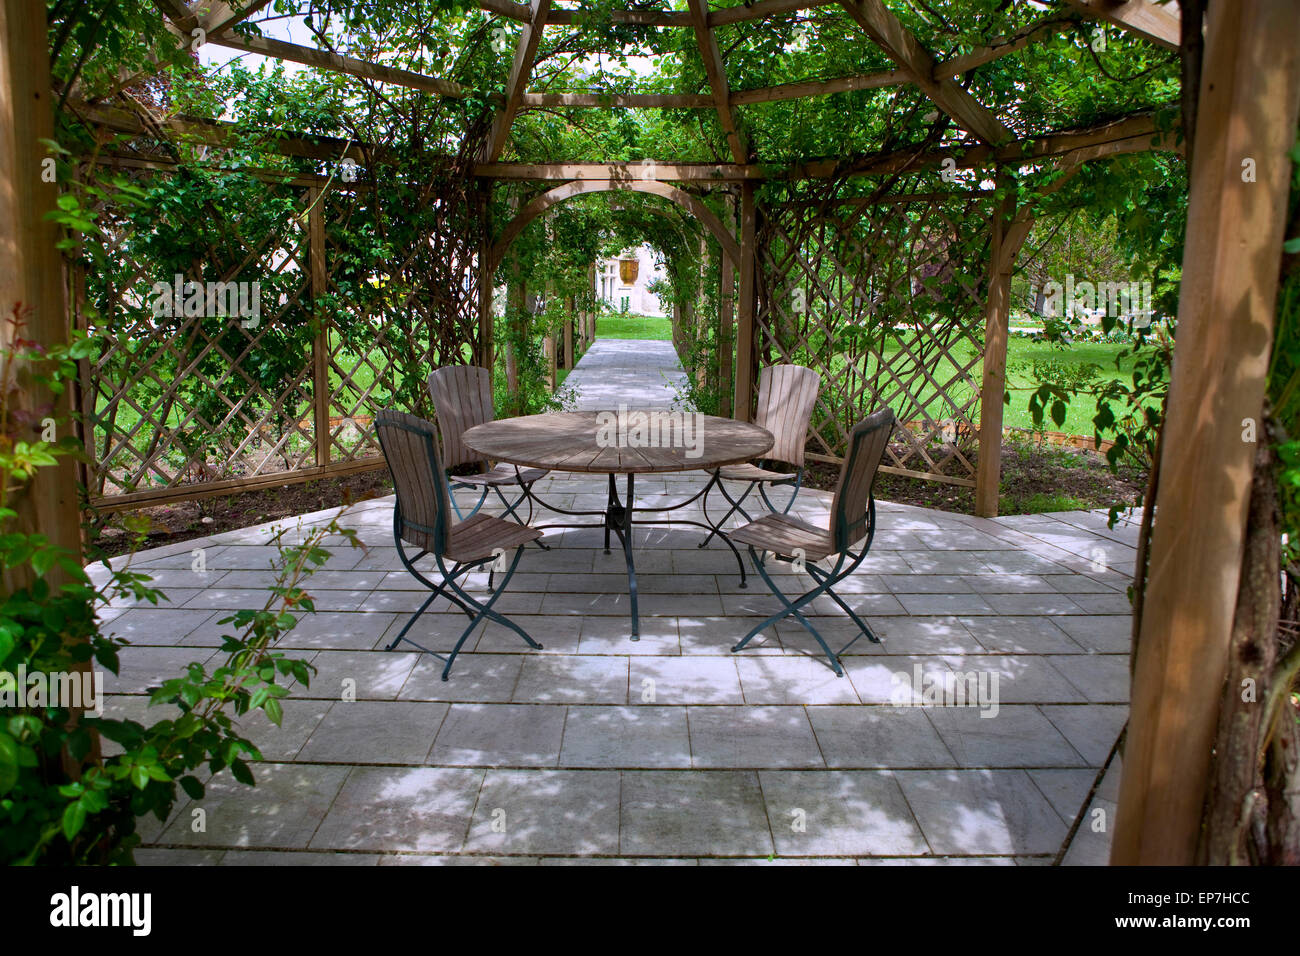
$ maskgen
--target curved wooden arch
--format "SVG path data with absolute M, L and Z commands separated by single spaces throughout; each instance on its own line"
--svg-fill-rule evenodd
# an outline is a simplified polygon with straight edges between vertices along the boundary
M 553 206 L 579 195 L 610 191 L 632 191 L 661 196 L 684 208 L 703 224 L 718 241 L 724 253 L 738 269 L 741 259 L 740 245 L 711 210 L 698 198 L 679 188 L 665 182 L 644 180 L 581 180 L 564 183 L 534 198 L 507 224 L 501 236 L 492 247 L 490 265 L 493 274 L 500 264 L 506 251 L 526 226 Z

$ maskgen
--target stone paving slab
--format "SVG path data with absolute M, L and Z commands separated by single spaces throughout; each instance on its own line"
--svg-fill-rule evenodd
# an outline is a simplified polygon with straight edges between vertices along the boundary
M 281 639 L 280 649 L 318 668 L 308 687 L 293 686 L 281 729 L 254 715 L 243 727 L 267 756 L 253 791 L 219 775 L 201 801 L 182 801 L 168 822 L 145 826 L 141 863 L 212 865 L 697 865 L 1031 865 L 1104 863 L 1113 826 L 1117 760 L 1098 778 L 1127 717 L 1130 612 L 1124 592 L 1134 559 L 1135 519 L 1108 528 L 1104 512 L 1075 512 L 982 519 L 880 501 L 873 551 L 840 591 L 866 618 L 882 643 L 859 640 L 844 654 L 845 676 L 837 678 L 804 628 L 787 620 L 761 633 L 738 655 L 730 647 L 777 605 L 754 576 L 743 589 L 735 559 L 717 540 L 701 551 L 698 529 L 638 529 L 643 636 L 630 642 L 622 554 L 604 555 L 600 531 L 549 531 L 550 552 L 530 547 L 499 606 L 546 647 L 536 652 L 498 624 L 478 627 L 445 683 L 440 662 L 410 649 L 383 650 L 424 596 L 403 568 L 391 538 L 392 498 L 362 501 L 343 516 L 365 548 L 336 547 L 325 569 L 307 583 L 318 607 Z M 214 664 L 228 613 L 264 604 L 278 551 L 267 543 L 278 529 L 292 542 L 340 513 L 333 509 L 138 554 L 131 566 L 154 574 L 169 598 L 157 607 L 122 600 L 101 615 L 107 631 L 125 639 L 122 674 L 106 682 L 108 714 L 142 721 L 172 715 L 147 705 L 146 690 L 193 661 Z M 570 375 L 583 407 L 671 406 L 680 371 L 668 345 L 600 341 Z M 539 495 L 565 507 L 601 507 L 605 497 L 600 477 L 552 474 L 536 485 Z M 411 630 L 423 645 L 445 652 L 461 635 L 466 618 L 442 599 Z M 997 701 L 926 700 L 916 675 L 941 688 L 971 676 L 998 679 Z M 638 480 L 643 495 L 687 499 L 704 485 L 703 472 Z M 807 610 L 834 648 L 857 634 L 835 603 L 821 600 Z M 791 513 L 825 523 L 831 495 L 805 488 Z M 812 579 L 783 569 L 781 586 L 802 591 Z M 1086 818 L 1067 847 L 1063 842 L 1082 812 Z M 194 829 L 195 810 L 204 810 L 206 829 Z M 681 515 L 702 519 L 698 501 Z M 541 510 L 534 523 L 558 519 Z

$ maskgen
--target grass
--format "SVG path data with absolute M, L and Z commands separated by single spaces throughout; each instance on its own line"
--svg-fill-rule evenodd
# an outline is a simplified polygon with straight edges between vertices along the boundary
M 1125 345 L 1105 343 L 1080 343 L 1061 350 L 1045 342 L 1035 342 L 1025 338 L 1012 337 L 1008 346 L 1008 386 L 1012 401 L 1004 410 L 1004 426 L 1031 430 L 1034 425 L 1028 405 L 1030 395 L 1038 384 L 1033 367 L 1035 362 L 1055 361 L 1064 367 L 1092 364 L 1100 367 L 1099 380 L 1116 379 L 1131 375 L 1133 359 L 1129 356 L 1117 369 L 1116 358 Z M 671 320 L 633 314 L 600 316 L 597 325 L 597 336 L 601 338 L 671 340 Z M 1092 402 L 1080 401 L 1069 406 L 1064 426 L 1057 426 L 1047 418 L 1044 423 L 1045 429 L 1086 436 L 1093 435 L 1092 419 L 1097 410 Z M 977 364 L 970 371 L 973 384 L 953 387 L 951 396 L 960 402 L 967 398 L 979 380 L 980 369 Z M 934 376 L 941 382 L 947 382 L 955 373 L 955 367 L 946 360 L 940 360 Z M 921 396 L 923 400 L 935 394 L 933 387 Z M 935 410 L 939 417 L 947 417 Z
M 629 314 L 603 314 L 597 318 L 597 337 L 615 339 L 646 339 L 664 341 L 671 341 L 671 320 L 667 317 L 659 318 L 628 313 Z

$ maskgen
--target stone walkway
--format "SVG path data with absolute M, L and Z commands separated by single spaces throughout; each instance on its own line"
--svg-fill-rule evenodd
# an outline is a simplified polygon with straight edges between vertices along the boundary
M 638 532 L 643 640 L 628 641 L 627 595 L 621 555 L 602 553 L 598 531 L 550 532 L 551 552 L 530 549 L 499 606 L 546 646 L 531 652 L 513 633 L 492 624 L 471 638 L 447 682 L 439 680 L 439 662 L 410 651 L 382 649 L 424 595 L 401 567 L 391 539 L 392 498 L 357 505 L 345 516 L 367 549 L 339 548 L 309 583 L 318 605 L 279 645 L 318 668 L 309 688 L 293 687 L 280 730 L 258 717 L 245 726 L 266 757 L 252 789 L 219 774 L 202 801 L 182 800 L 168 822 L 144 821 L 142 863 L 519 864 L 543 863 L 1028 864 L 1106 862 L 1118 767 L 1097 780 L 1127 715 L 1129 606 L 1124 593 L 1134 555 L 1135 526 L 1106 529 L 1105 515 L 1084 511 L 985 520 L 881 502 L 872 554 L 840 591 L 883 637 L 883 646 L 859 642 L 845 658 L 847 676 L 836 679 L 803 629 L 783 623 L 738 655 L 728 647 L 777 605 L 758 582 L 741 591 L 732 554 L 717 543 L 701 551 L 694 530 Z M 107 629 L 130 640 L 119 678 L 108 675 L 109 715 L 145 719 L 145 689 L 192 661 L 219 660 L 220 619 L 234 609 L 263 606 L 272 556 L 263 526 L 142 553 L 132 565 L 153 573 L 171 601 L 157 608 L 122 603 L 106 612 Z M 904 680 L 918 669 L 929 678 L 958 673 L 997 677 L 997 710 L 910 705 Z M 603 507 L 601 478 L 553 474 L 537 486 L 541 496 L 562 507 Z M 648 375 L 618 372 L 614 354 L 658 354 L 636 344 L 600 342 L 573 374 L 645 383 Z M 701 472 L 638 480 L 643 502 L 687 498 L 705 481 Z M 422 639 L 446 650 L 464 621 L 441 601 L 416 625 Z M 827 521 L 830 494 L 804 490 L 794 512 L 811 521 Z M 812 606 L 823 632 L 846 642 L 850 629 L 833 603 Z M 1091 812 L 1068 847 L 1066 836 L 1088 802 L 1105 812 L 1106 832 L 1094 832 Z M 203 548 L 207 571 L 193 572 L 193 548 Z M 809 586 L 807 576 L 784 575 L 789 588 Z M 324 513 L 301 518 L 304 527 L 329 518 Z
M 687 379 L 671 343 L 663 341 L 641 340 L 597 339 L 576 365 L 565 381 L 565 387 L 575 393 L 577 410 L 616 410 L 621 402 L 632 408 L 670 408 L 684 389 Z

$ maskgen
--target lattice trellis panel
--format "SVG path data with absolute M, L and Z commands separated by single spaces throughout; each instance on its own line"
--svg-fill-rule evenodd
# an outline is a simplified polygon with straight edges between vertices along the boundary
M 86 271 L 81 309 L 83 325 L 105 343 L 98 357 L 88 363 L 83 380 L 83 410 L 90 429 L 89 490 L 93 501 L 292 471 L 313 461 L 310 309 L 305 189 L 265 184 L 262 221 L 241 216 L 240 203 L 205 202 L 196 191 L 197 208 L 187 211 L 212 227 L 183 248 L 169 242 L 172 226 L 160 209 L 143 219 L 110 207 L 99 208 L 114 268 Z M 151 177 L 171 174 L 141 169 L 130 174 L 146 191 Z
M 975 475 L 971 452 L 977 443 L 988 244 L 992 200 L 980 195 L 922 193 L 911 176 L 888 195 L 848 196 L 825 192 L 813 199 L 787 195 L 761 206 L 759 293 L 755 335 L 759 365 L 794 363 L 813 367 L 822 377 L 821 392 L 809 431 L 809 453 L 841 458 L 851 425 L 875 409 L 888 404 L 900 420 L 884 464 L 908 472 L 966 482 Z
M 396 406 L 432 417 L 424 381 L 435 366 L 480 361 L 477 253 L 481 243 L 481 218 L 471 202 L 428 197 L 413 211 L 389 201 L 379 213 L 371 204 L 375 190 L 342 188 L 318 177 L 299 176 L 289 184 L 248 177 L 196 190 L 193 210 L 148 206 L 145 213 L 100 206 L 108 268 L 81 269 L 80 322 L 106 344 L 83 369 L 82 403 L 91 462 L 86 471 L 91 503 L 103 507 L 136 506 L 286 478 L 324 475 L 383 463 L 372 422 L 377 409 Z M 259 316 L 219 315 L 219 283 L 257 283 Z M 172 288 L 180 275 L 182 308 L 160 310 L 155 282 Z M 152 177 L 176 175 L 171 170 L 128 168 L 125 174 L 148 193 Z M 193 216 L 205 229 L 182 228 L 171 216 Z M 200 293 L 191 314 L 183 305 L 197 287 Z M 321 245 L 313 256 L 312 235 Z
M 429 373 L 439 365 L 478 362 L 483 352 L 478 316 L 479 257 L 481 220 L 471 205 L 431 198 L 422 215 L 400 223 L 410 234 L 391 241 L 393 252 L 383 260 L 358 269 L 358 249 L 373 239 L 373 217 L 363 194 L 330 193 L 326 203 L 327 295 L 333 310 L 328 330 L 328 371 L 330 383 L 330 461 L 349 462 L 381 454 L 372 421 L 377 410 L 396 406 L 433 419 L 433 411 L 425 385 Z

